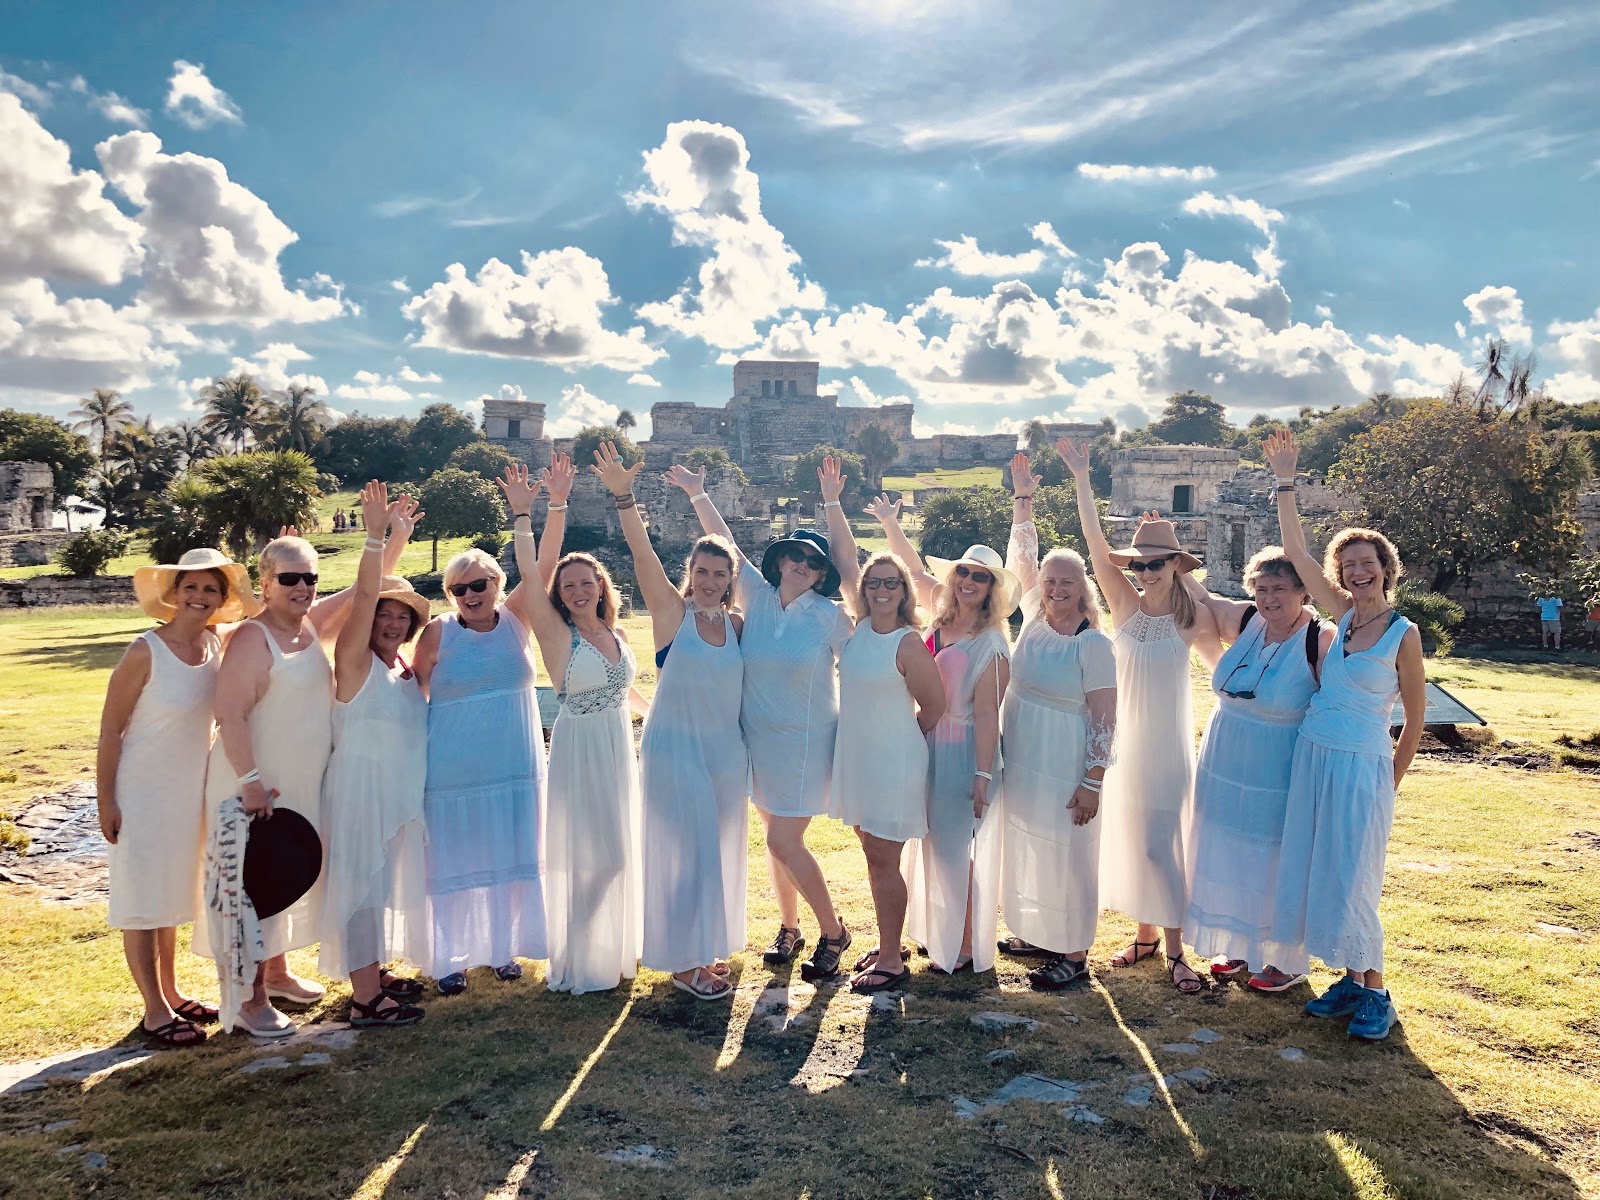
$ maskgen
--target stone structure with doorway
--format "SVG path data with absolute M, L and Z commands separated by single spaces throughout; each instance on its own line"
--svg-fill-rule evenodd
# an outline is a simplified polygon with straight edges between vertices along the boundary
M 554 442 L 545 433 L 546 405 L 536 401 L 484 398 L 483 428 L 486 438 L 504 448 L 535 470 L 548 465 Z
M 53 475 L 47 463 L 8 461 L 0 463 L 0 567 L 44 565 L 48 563 L 67 538 L 66 534 L 52 529 L 55 501 Z

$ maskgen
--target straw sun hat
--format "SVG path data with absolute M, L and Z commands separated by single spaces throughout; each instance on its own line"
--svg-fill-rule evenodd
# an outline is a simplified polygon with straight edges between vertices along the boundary
M 1003 617 L 1009 617 L 1020 602 L 1020 582 L 1015 574 L 1006 569 L 1000 555 L 989 546 L 975 545 L 969 547 L 958 560 L 946 560 L 931 556 L 924 556 L 929 572 L 947 586 L 951 584 L 954 570 L 957 565 L 965 565 L 983 570 L 994 576 L 993 593 L 995 606 Z
M 1110 552 L 1109 557 L 1116 564 L 1123 567 L 1136 560 L 1169 556 L 1176 556 L 1178 570 L 1195 570 L 1203 565 L 1201 560 L 1181 548 L 1173 522 L 1163 519 L 1144 520 L 1135 530 L 1132 544 L 1129 549 Z
M 419 622 L 418 629 L 426 625 L 431 618 L 431 608 L 427 599 L 417 592 L 406 578 L 396 575 L 384 576 L 380 584 L 379 601 L 392 600 L 405 604 L 417 615 Z
M 228 583 L 228 596 L 210 619 L 211 624 L 238 622 L 260 611 L 261 605 L 254 597 L 247 568 L 212 547 L 186 551 L 176 564 L 139 567 L 134 573 L 133 582 L 136 598 L 146 614 L 156 620 L 169 621 L 177 614 L 171 596 L 179 575 L 190 571 L 215 570 L 224 575 Z

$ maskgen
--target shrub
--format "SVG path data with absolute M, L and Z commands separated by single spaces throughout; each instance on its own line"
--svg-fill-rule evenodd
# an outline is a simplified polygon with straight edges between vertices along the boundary
M 1417 625 L 1425 650 L 1439 657 L 1447 657 L 1454 648 L 1453 631 L 1465 617 L 1465 608 L 1443 595 L 1427 591 L 1417 581 L 1405 581 L 1396 589 L 1395 606 L 1397 611 Z
M 498 558 L 505 540 L 500 532 L 485 531 L 472 539 L 471 546 L 488 554 L 492 557 Z
M 115 530 L 95 529 L 83 532 L 69 539 L 58 552 L 56 561 L 69 575 L 85 578 L 102 574 L 111 561 L 127 552 L 128 536 Z

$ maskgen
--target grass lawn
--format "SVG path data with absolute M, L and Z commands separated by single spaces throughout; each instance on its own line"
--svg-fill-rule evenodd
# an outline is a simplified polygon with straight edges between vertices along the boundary
M 219 1037 L 199 1052 L 169 1053 L 101 1078 L 0 1100 L 0 1195 L 165 1197 L 970 1196 L 1245 1198 L 1600 1197 L 1600 973 L 1600 777 L 1567 770 L 1524 772 L 1468 761 L 1422 758 L 1400 794 L 1384 902 L 1391 979 L 1403 1022 L 1383 1045 L 1351 1044 L 1339 1026 L 1299 1015 L 1304 992 L 1272 1000 L 1224 985 L 1181 998 L 1153 963 L 1122 973 L 1104 968 L 1132 926 L 1108 914 L 1092 956 L 1100 967 L 1094 988 L 1051 998 L 1027 992 L 1022 962 L 1001 959 L 997 975 L 939 977 L 920 959 L 905 998 L 880 1013 L 844 988 L 761 993 L 771 975 L 754 952 L 735 958 L 739 993 L 732 1007 L 695 1003 L 650 971 L 615 996 L 547 995 L 539 968 L 515 985 L 476 971 L 466 996 L 428 1002 L 429 1019 L 417 1030 L 367 1032 L 324 1067 L 299 1063 L 300 1053 Z M 117 1043 L 139 1019 L 117 939 L 100 910 L 47 906 L 9 886 L 0 895 L 0 1061 Z M 12 801 L 89 764 L 104 675 L 144 620 L 124 610 L 0 614 L 0 770 L 18 772 L 0 793 Z M 1429 672 L 1489 718 L 1499 736 L 1537 741 L 1600 729 L 1600 696 L 1592 667 L 1445 659 Z M 853 834 L 822 820 L 809 837 L 862 948 L 872 943 L 870 898 Z M 956 1097 L 983 1103 L 1020 1073 L 1074 1081 L 1097 1124 L 1063 1105 L 1019 1101 L 958 1120 Z M 761 945 L 777 922 L 753 825 L 748 930 Z M 1028 1033 L 983 1033 L 969 1018 L 993 1009 L 1039 1021 Z M 194 990 L 215 996 L 208 963 L 181 955 L 181 975 Z M 604 1156 L 644 1144 L 657 1148 L 657 1169 L 613 1163 Z M 348 992 L 338 983 L 310 1019 L 342 1020 Z M 285 1069 L 239 1074 L 261 1052 L 296 1059 Z M 88 1171 L 68 1144 L 108 1156 L 104 1171 Z M 1202 1027 L 1223 1040 L 1174 1051 Z M 630 631 L 636 651 L 649 648 L 642 619 Z M 1141 1085 L 1149 1104 L 1123 1103 Z M 996 1048 L 1016 1055 L 990 1066 Z
M 933 487 L 949 487 L 954 488 L 980 486 L 987 487 L 1000 487 L 1002 479 L 1002 469 L 997 467 L 978 466 L 959 470 L 941 469 L 907 475 L 885 475 L 884 488 L 908 493 L 918 489 Z

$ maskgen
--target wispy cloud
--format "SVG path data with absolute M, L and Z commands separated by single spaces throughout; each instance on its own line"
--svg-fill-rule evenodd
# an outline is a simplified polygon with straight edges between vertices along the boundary
M 397 197 L 374 204 L 371 209 L 376 216 L 389 219 L 413 215 L 424 211 L 459 208 L 471 202 L 481 194 L 481 187 L 473 186 L 461 196 L 455 197 L 406 196 Z
M 1373 144 L 1326 161 L 1298 169 L 1282 177 L 1278 182 L 1296 190 L 1316 190 L 1343 183 L 1357 177 L 1395 167 L 1406 160 L 1444 149 L 1455 148 L 1505 126 L 1509 119 L 1503 115 L 1477 118 L 1440 127 L 1422 134 Z
M 1077 173 L 1085 178 L 1097 181 L 1143 183 L 1171 181 L 1203 182 L 1215 178 L 1217 172 L 1213 167 L 1206 165 L 1191 167 L 1114 164 L 1101 164 L 1086 162 L 1078 164 Z

